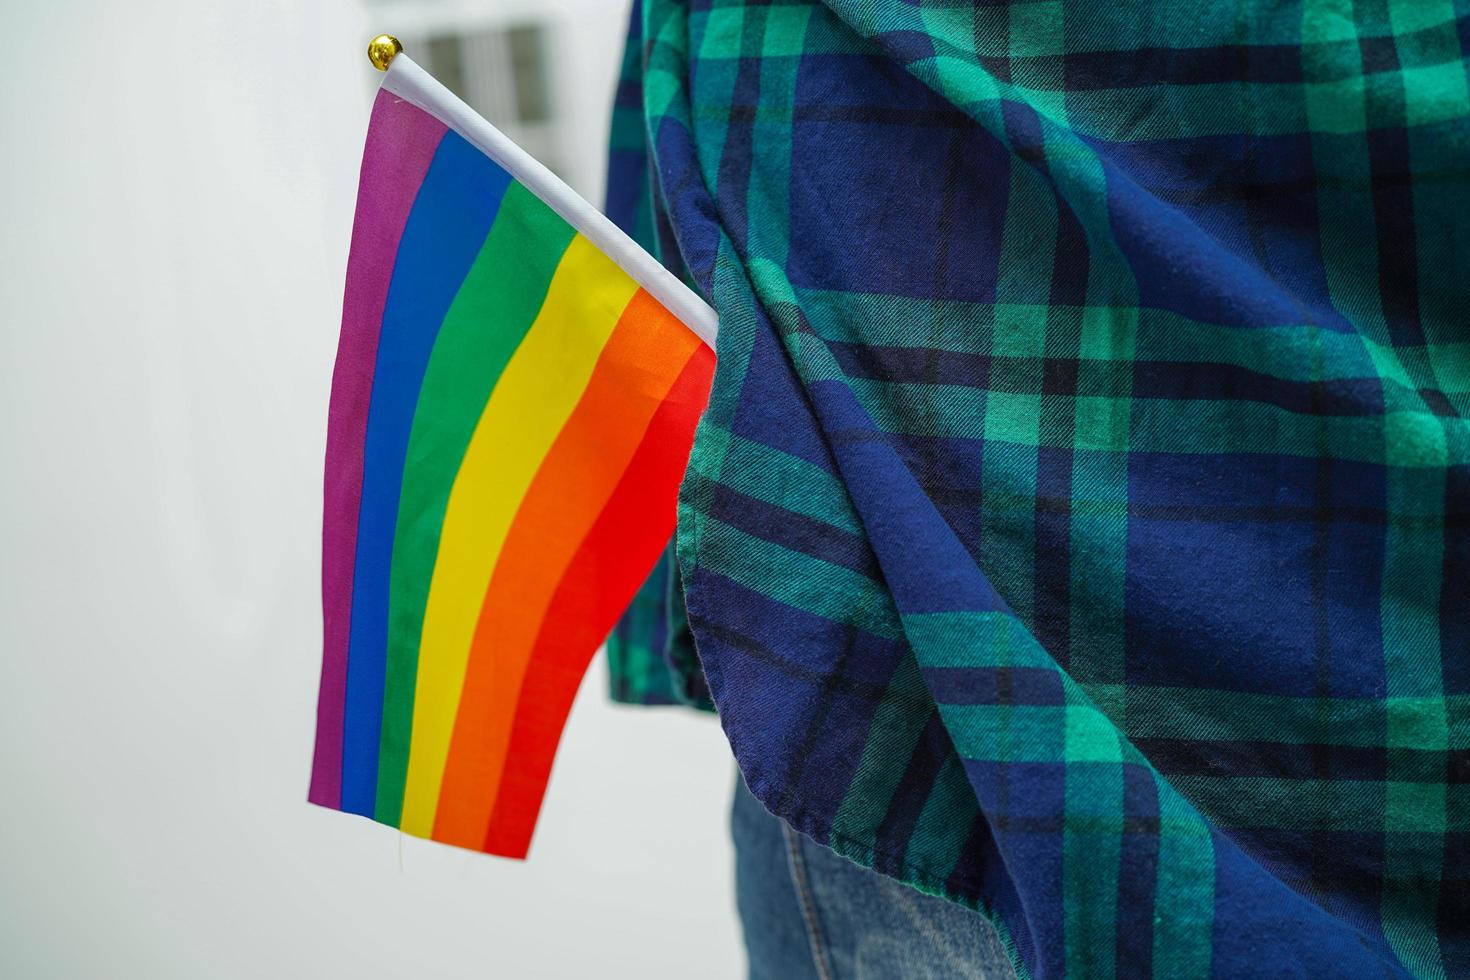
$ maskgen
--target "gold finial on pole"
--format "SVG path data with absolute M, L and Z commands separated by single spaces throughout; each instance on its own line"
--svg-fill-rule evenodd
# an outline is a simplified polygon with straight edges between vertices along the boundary
M 403 50 L 401 44 L 397 38 L 388 34 L 380 34 L 370 41 L 368 47 L 368 57 L 373 66 L 381 71 L 387 71 L 394 58 Z

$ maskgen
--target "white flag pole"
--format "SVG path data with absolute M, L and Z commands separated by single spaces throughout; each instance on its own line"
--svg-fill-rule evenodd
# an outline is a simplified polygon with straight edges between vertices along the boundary
M 387 68 L 382 88 L 434 116 L 505 169 L 512 177 L 532 191 L 695 333 L 705 343 L 713 349 L 718 327 L 717 312 L 586 200 L 467 105 L 403 53 L 397 40 L 383 34 L 369 45 L 369 57 L 378 68 Z

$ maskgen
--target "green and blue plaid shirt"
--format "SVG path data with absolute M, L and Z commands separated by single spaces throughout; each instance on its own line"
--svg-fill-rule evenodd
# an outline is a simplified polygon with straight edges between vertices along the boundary
M 610 642 L 616 696 L 644 702 L 713 700 L 752 791 L 790 824 L 859 862 L 990 915 L 1022 976 L 1470 976 L 1470 5 L 1463 0 L 1309 0 L 1120 4 L 1074 0 L 831 0 L 827 3 L 645 0 L 634 20 L 614 125 L 608 210 L 709 297 L 721 315 L 718 375 L 682 491 L 676 562 L 663 563 Z

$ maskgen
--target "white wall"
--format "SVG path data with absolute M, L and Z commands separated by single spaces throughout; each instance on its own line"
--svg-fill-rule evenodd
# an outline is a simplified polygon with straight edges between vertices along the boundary
M 732 908 L 726 809 L 734 769 L 715 722 L 681 712 L 617 709 L 605 703 L 601 667 L 590 676 L 572 718 L 529 863 L 523 865 L 429 844 L 305 804 L 319 654 L 318 545 L 323 430 L 356 174 L 371 85 L 362 44 L 380 26 L 349 0 L 304 4 L 210 1 L 84 3 L 4 3 L 5 69 L 0 128 L 0 670 L 0 975 L 11 977 L 333 977 L 738 976 L 743 969 Z M 584 0 L 566 30 L 586 55 L 569 86 L 597 120 L 579 130 L 588 154 L 600 154 L 623 6 Z

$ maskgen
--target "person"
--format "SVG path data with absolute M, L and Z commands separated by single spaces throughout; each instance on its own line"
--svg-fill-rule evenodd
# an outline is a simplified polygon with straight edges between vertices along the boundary
M 1455 976 L 1470 972 L 1470 438 L 1470 170 L 1469 18 L 1449 4 L 1289 2 L 1104 4 L 1073 2 L 643 0 L 635 10 L 613 115 L 607 213 L 710 300 L 720 317 L 715 380 L 683 483 L 676 541 L 609 642 L 615 698 L 716 708 L 743 775 L 732 817 L 742 918 L 753 976 L 999 976 L 1034 976 Z

